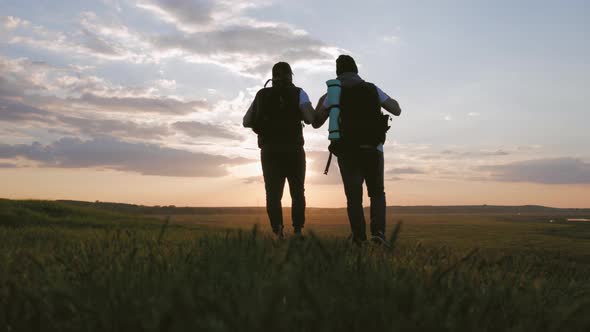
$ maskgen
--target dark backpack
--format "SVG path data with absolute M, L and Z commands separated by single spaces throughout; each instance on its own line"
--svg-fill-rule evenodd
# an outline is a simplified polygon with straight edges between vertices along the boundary
M 384 115 L 381 111 L 381 106 L 376 86 L 371 83 L 363 82 L 352 86 L 343 86 L 341 91 L 340 104 L 340 132 L 341 136 L 340 140 L 332 142 L 329 148 L 332 153 L 338 156 L 341 151 L 348 150 L 352 150 L 370 146 L 376 146 L 385 142 L 388 126 L 389 115 Z
M 304 143 L 303 134 L 302 115 L 299 106 L 299 97 L 301 89 L 292 85 L 284 87 L 274 87 L 261 89 L 257 94 L 254 101 L 255 115 L 253 129 L 258 135 L 258 144 L 260 148 L 267 147 L 289 147 L 302 146 Z

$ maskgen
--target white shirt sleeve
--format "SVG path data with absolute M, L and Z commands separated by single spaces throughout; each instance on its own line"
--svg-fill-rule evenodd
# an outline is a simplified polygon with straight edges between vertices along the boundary
M 390 98 L 387 94 L 382 91 L 379 87 L 375 86 L 377 90 L 379 98 L 380 104 L 383 104 L 386 100 Z
M 377 90 L 380 104 L 383 104 L 386 100 L 390 98 L 387 94 L 382 91 L 379 87 L 375 85 L 375 86 Z M 328 100 L 329 99 L 325 98 L 323 103 L 323 107 L 328 108 Z
M 306 103 L 311 103 L 311 102 L 308 95 L 307 94 L 303 89 L 300 89 L 299 102 L 299 106 L 301 106 Z

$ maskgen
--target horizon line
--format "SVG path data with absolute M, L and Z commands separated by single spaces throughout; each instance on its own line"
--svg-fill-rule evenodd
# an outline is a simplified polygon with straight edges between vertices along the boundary
M 0 199 L 13 200 L 49 201 L 64 202 L 79 202 L 97 204 L 118 204 L 131 205 L 157 208 L 155 207 L 192 208 L 210 208 L 214 209 L 227 208 L 265 208 L 265 206 L 187 206 L 189 205 L 178 206 L 173 204 L 155 205 L 140 204 L 125 202 L 118 202 L 95 200 L 97 201 L 90 201 L 70 199 L 52 199 L 30 198 L 10 198 L 0 197 Z M 535 204 L 513 205 L 507 205 L 487 204 L 469 204 L 463 205 L 459 204 L 445 205 L 433 205 L 429 204 L 419 205 L 387 205 L 386 208 L 409 208 L 430 207 L 434 208 L 441 207 L 510 207 L 514 208 L 521 207 L 536 207 L 562 210 L 575 209 L 590 209 L 590 207 L 557 207 Z M 338 207 L 317 207 L 309 206 L 305 209 L 346 209 L 346 206 Z M 363 208 L 369 208 L 369 206 L 363 206 Z M 285 206 L 285 208 L 292 208 L 289 206 Z

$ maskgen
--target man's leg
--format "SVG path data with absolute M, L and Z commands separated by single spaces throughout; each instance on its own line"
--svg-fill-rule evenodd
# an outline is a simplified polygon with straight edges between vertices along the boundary
M 344 186 L 347 202 L 347 210 L 353 236 L 353 240 L 356 242 L 361 242 L 366 240 L 366 224 L 364 216 L 362 204 L 363 194 L 363 190 L 362 186 L 363 182 L 363 178 L 359 163 L 358 158 L 354 153 L 342 153 L 338 158 L 338 163 Z
M 281 202 L 285 183 L 285 178 L 280 161 L 281 155 L 275 152 L 262 149 L 261 152 L 261 158 L 266 194 L 266 204 L 267 212 L 273 231 L 277 234 L 282 233 L 283 223 L 282 206 Z
M 371 221 L 370 225 L 371 233 L 374 237 L 380 235 L 384 237 L 386 229 L 386 199 L 384 189 L 384 157 L 383 152 L 376 150 L 365 150 L 363 153 L 362 163 L 367 187 L 368 194 L 370 198 L 370 203 Z
M 290 165 L 285 165 L 289 171 L 287 177 L 289 184 L 290 193 L 292 200 L 292 220 L 295 233 L 299 233 L 304 226 L 305 222 L 305 210 L 306 204 L 304 191 L 305 191 L 304 185 L 305 181 L 306 163 L 305 153 L 302 147 L 301 150 L 293 151 L 288 161 Z

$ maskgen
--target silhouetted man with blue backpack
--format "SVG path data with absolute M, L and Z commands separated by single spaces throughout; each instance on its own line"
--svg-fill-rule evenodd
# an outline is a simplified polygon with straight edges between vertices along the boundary
M 347 55 L 340 55 L 336 61 L 337 79 L 328 81 L 328 93 L 319 100 L 313 125 L 315 129 L 320 127 L 330 117 L 330 160 L 333 153 L 338 158 L 338 162 L 347 200 L 347 210 L 352 233 L 352 240 L 359 245 L 367 241 L 366 224 L 362 205 L 363 191 L 363 182 L 366 182 L 370 203 L 371 224 L 370 222 L 371 240 L 377 244 L 388 245 L 385 237 L 386 219 L 386 202 L 384 188 L 384 164 L 383 145 L 389 125 L 389 115 L 382 114 L 381 107 L 397 117 L 402 113 L 398 103 L 373 84 L 365 81 L 358 74 L 358 69 L 353 58 Z M 326 174 L 329 166 L 328 162 Z
M 304 187 L 306 167 L 302 121 L 308 124 L 313 122 L 315 113 L 308 96 L 306 92 L 292 83 L 293 74 L 290 65 L 285 62 L 279 62 L 272 67 L 272 87 L 266 87 L 258 91 L 254 100 L 243 119 L 243 125 L 252 129 L 258 136 L 258 144 L 261 150 L 261 160 L 266 193 L 266 203 L 267 211 L 273 231 L 280 240 L 284 238 L 283 228 L 282 199 L 285 181 L 288 181 L 290 193 L 292 200 L 292 219 L 295 235 L 300 237 L 305 221 L 305 204 Z

